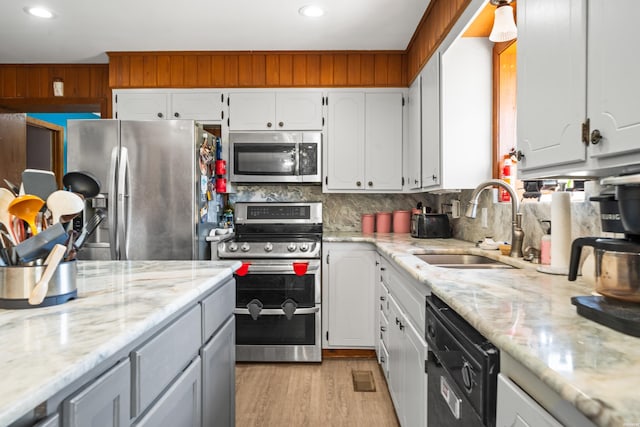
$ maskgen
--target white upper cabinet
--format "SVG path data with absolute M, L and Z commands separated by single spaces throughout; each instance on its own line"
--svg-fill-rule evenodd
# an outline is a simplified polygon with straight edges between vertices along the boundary
M 517 45 L 517 120 L 518 148 L 526 155 L 519 167 L 520 171 L 585 161 L 587 151 L 581 141 L 582 126 L 586 113 L 586 5 L 584 0 L 528 0 L 517 4 L 518 34 Z
M 328 92 L 328 107 L 327 140 L 324 146 L 325 172 L 324 191 L 382 191 L 402 191 L 402 179 L 403 100 L 403 90 L 391 91 L 387 90 L 339 91 Z
M 405 188 L 409 190 L 421 189 L 421 147 L 422 143 L 421 136 L 421 77 L 419 74 L 409 88 L 407 100 L 407 108 L 408 134 L 404 140 L 405 144 L 405 178 L 406 176 Z
M 590 155 L 597 159 L 599 165 L 607 166 L 605 157 L 640 150 L 640 58 L 636 52 L 629 51 L 630 46 L 640 42 L 640 28 L 637 23 L 640 18 L 640 3 L 636 0 L 621 0 L 614 2 L 602 0 L 589 0 L 588 39 L 588 116 L 590 120 L 591 140 Z M 596 129 L 602 138 L 597 144 Z
M 422 100 L 421 104 L 422 126 L 421 180 L 423 188 L 428 189 L 433 187 L 437 187 L 440 183 L 440 132 L 441 128 L 440 123 L 441 114 L 440 93 L 440 52 L 435 52 L 423 69 L 421 74 L 422 82 Z
M 235 131 L 282 130 L 323 130 L 323 97 L 321 91 L 311 91 L 301 90 L 277 92 L 262 90 L 256 91 L 241 91 L 229 93 L 229 130 Z
M 393 190 L 398 191 L 402 190 L 402 162 L 403 96 L 402 92 L 385 92 L 383 93 L 366 93 L 365 98 L 365 178 L 367 190 Z
M 218 121 L 223 119 L 223 93 L 217 90 L 199 89 L 172 89 L 168 90 L 156 89 L 145 89 L 135 90 L 123 89 L 113 91 L 113 109 L 115 118 L 125 120 L 148 120 L 185 119 L 205 121 Z
M 570 175 L 589 175 L 602 176 L 640 170 L 640 83 L 637 78 L 640 72 L 640 60 L 637 55 L 630 54 L 625 41 L 640 40 L 640 28 L 636 25 L 640 15 L 640 2 L 628 0 L 613 3 L 602 0 L 528 0 L 518 5 L 518 147 L 525 156 L 519 167 L 523 178 Z M 553 22 L 564 22 L 560 27 Z

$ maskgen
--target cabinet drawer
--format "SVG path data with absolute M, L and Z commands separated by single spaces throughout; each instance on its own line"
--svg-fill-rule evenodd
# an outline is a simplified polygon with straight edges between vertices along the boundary
M 198 356 L 164 394 L 141 420 L 134 425 L 137 427 L 202 427 L 201 408 L 201 362 Z
M 130 383 L 131 368 L 129 360 L 125 359 L 93 382 L 87 387 L 74 396 L 63 401 L 63 427 L 80 427 L 96 425 L 124 426 L 129 424 L 130 414 Z
M 389 355 L 386 347 L 384 343 L 380 341 L 379 349 L 380 353 L 379 357 L 382 370 L 386 380 L 388 381 L 389 379 Z
M 380 282 L 379 287 L 380 287 L 379 292 L 380 293 L 379 300 L 379 304 L 380 310 L 388 319 L 389 304 L 388 300 L 389 296 L 389 292 L 382 282 Z M 384 275 L 384 270 L 383 273 Z
M 550 415 L 547 411 L 509 379 L 503 375 L 499 373 L 497 383 L 497 413 L 496 426 L 513 426 L 515 425 L 525 427 L 561 427 L 561 424 Z
M 235 281 L 230 280 L 202 301 L 203 329 L 203 338 L 202 342 L 205 343 L 233 312 L 235 305 Z
M 199 305 L 197 305 L 158 334 L 139 349 L 131 353 L 133 379 L 132 384 L 132 416 L 139 416 L 147 407 L 171 382 L 189 363 L 197 353 L 201 343 L 202 335 L 201 310 Z
M 59 418 L 58 414 L 54 414 L 52 415 L 46 419 L 41 421 L 34 425 L 34 427 L 59 427 Z

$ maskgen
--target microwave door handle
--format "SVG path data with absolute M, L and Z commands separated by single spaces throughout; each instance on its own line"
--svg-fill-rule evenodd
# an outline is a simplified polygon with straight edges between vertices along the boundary
M 297 308 L 294 313 L 294 315 L 304 315 L 317 313 L 320 309 L 320 307 L 312 307 L 308 308 Z M 284 309 L 278 308 L 276 309 L 263 309 L 258 313 L 261 315 L 285 315 Z M 235 308 L 233 312 L 234 314 L 245 315 L 250 315 L 249 309 L 245 308 Z

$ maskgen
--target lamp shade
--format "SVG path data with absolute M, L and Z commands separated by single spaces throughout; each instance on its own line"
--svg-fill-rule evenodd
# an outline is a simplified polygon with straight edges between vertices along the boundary
M 517 28 L 514 19 L 513 10 L 511 6 L 507 4 L 508 5 L 502 5 L 496 8 L 493 28 L 489 36 L 489 39 L 494 42 L 502 42 L 511 40 L 517 38 Z

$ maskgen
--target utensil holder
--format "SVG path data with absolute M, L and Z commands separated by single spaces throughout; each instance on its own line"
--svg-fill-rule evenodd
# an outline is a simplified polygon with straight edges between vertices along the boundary
M 77 297 L 77 261 L 69 261 L 60 263 L 49 282 L 48 291 L 42 303 L 38 305 L 29 305 L 28 298 L 47 266 L 20 266 L 0 267 L 0 308 L 11 309 L 36 308 L 61 304 Z

